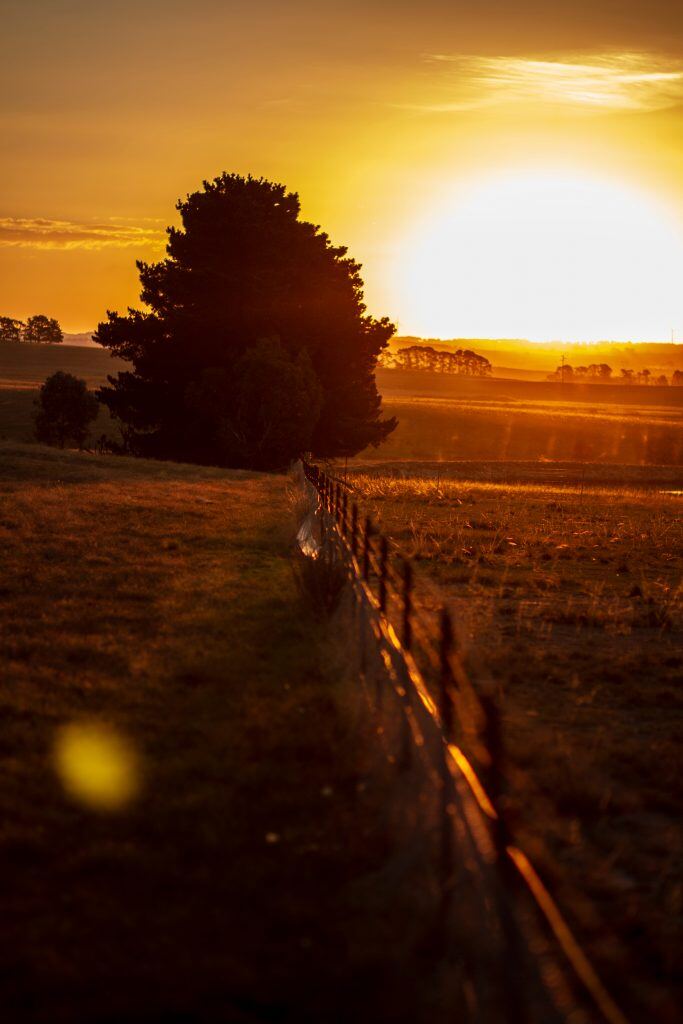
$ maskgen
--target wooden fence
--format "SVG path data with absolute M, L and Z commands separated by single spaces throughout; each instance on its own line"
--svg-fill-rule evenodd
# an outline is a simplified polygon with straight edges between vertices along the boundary
M 512 1022 L 597 1021 L 626 1024 L 626 1018 L 609 995 L 524 851 L 513 840 L 504 815 L 505 778 L 500 720 L 494 694 L 471 682 L 458 652 L 450 613 L 445 606 L 429 617 L 414 599 L 414 568 L 349 498 L 349 488 L 311 463 L 302 463 L 304 485 L 311 504 L 304 550 L 313 558 L 333 558 L 347 574 L 351 597 L 356 668 L 372 704 L 378 708 L 390 695 L 399 713 L 397 742 L 390 758 L 419 768 L 436 811 L 438 855 L 435 862 L 441 922 L 460 920 L 455 942 L 468 947 L 465 963 L 475 1007 L 472 1019 L 478 1022 Z M 462 921 L 467 920 L 469 933 L 463 936 Z M 455 932 L 444 927 L 444 941 Z

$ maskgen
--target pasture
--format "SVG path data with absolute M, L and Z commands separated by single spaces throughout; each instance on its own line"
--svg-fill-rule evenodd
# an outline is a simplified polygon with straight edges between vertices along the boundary
M 388 939 L 406 931 L 393 906 L 359 898 L 359 880 L 372 877 L 384 862 L 387 844 L 379 822 L 381 792 L 363 779 L 363 741 L 349 718 L 324 631 L 299 598 L 291 568 L 290 543 L 294 527 L 285 478 L 4 444 L 0 446 L 0 671 L 2 678 L 0 881 L 2 909 L 0 996 L 5 1019 L 14 1023 L 54 1021 L 254 1021 L 268 1019 L 327 1019 L 330 1006 L 346 1020 L 382 1006 L 401 1020 L 416 974 L 401 968 L 401 955 L 381 960 Z
M 569 385 L 513 380 L 465 378 L 415 372 L 378 370 L 378 381 L 386 412 L 399 418 L 399 426 L 380 449 L 370 449 L 361 456 L 365 460 L 567 460 L 583 463 L 683 466 L 683 387 L 645 387 L 589 384 Z M 113 359 L 100 347 L 31 345 L 0 345 L 0 439 L 25 442 L 32 440 L 34 403 L 37 390 L 48 375 L 60 369 L 82 378 L 93 388 L 105 382 L 107 375 L 125 368 L 126 363 Z M 102 434 L 118 438 L 118 429 L 103 408 L 91 431 L 93 442 Z
M 246 1021 L 296 1003 L 319 1015 L 330 986 L 344 1006 L 342 946 L 353 948 L 367 1006 L 394 991 L 396 1016 L 420 1001 L 401 956 L 389 963 L 379 955 L 396 929 L 405 934 L 411 906 L 389 907 L 356 883 L 383 870 L 389 839 L 377 825 L 383 796 L 365 771 L 376 737 L 361 737 L 349 723 L 347 678 L 298 595 L 290 569 L 292 520 L 283 477 L 61 452 L 28 443 L 36 388 L 57 368 L 75 374 L 95 387 L 122 366 L 97 348 L 0 346 L 0 539 L 4 556 L 0 601 L 0 664 L 3 674 L 3 858 L 16 887 L 8 896 L 3 958 L 15 977 L 3 993 L 32 1021 L 42 1020 L 48 1000 L 66 1022 L 100 1010 L 100 992 L 129 970 L 136 981 L 125 993 L 151 1014 L 196 1005 L 200 990 Z M 379 374 L 387 408 L 401 423 L 386 445 L 350 460 L 348 476 L 362 505 L 417 565 L 417 598 L 427 609 L 449 604 L 473 679 L 493 680 L 503 706 L 511 821 L 613 990 L 627 983 L 627 1003 L 647 1008 L 648 1019 L 672 1020 L 674 922 L 681 898 L 678 863 L 676 743 L 680 738 L 683 543 L 678 492 L 683 491 L 683 389 L 586 387 L 576 392 L 520 381 L 412 380 Z M 64 725 L 104 720 L 140 755 L 140 796 L 113 818 L 70 801 L 55 770 L 54 748 Z M 268 991 L 259 991 L 258 958 L 263 955 L 282 964 Z M 291 990 L 291 979 L 306 977 L 313 963 L 321 983 L 305 993 Z M 240 951 L 222 944 L 224 913 L 242 938 Z M 200 1019 L 217 1020 L 215 1002 L 202 1006 Z M 75 962 L 85 963 L 91 987 L 85 992 Z M 161 852 L 170 834 L 178 846 L 172 859 Z M 93 434 L 114 429 L 103 411 Z M 193 935 L 192 961 L 185 960 L 184 935 Z M 148 995 L 171 976 L 174 991 Z M 51 938 L 68 918 L 57 953 Z M 113 1015 L 131 1011 L 114 998 Z
M 680 867 L 681 835 L 677 817 L 681 794 L 678 753 L 683 723 L 681 692 L 683 634 L 681 498 L 670 492 L 682 486 L 679 470 L 643 467 L 555 466 L 552 479 L 543 463 L 368 464 L 355 467 L 348 477 L 356 498 L 416 566 L 417 599 L 426 610 L 448 605 L 457 624 L 458 642 L 474 682 L 492 682 L 501 702 L 510 787 L 508 806 L 511 823 L 548 881 L 609 982 L 625 1004 L 642 1008 L 643 1019 L 674 1020 L 675 1005 L 670 994 L 675 977 L 676 918 L 681 908 Z
M 590 384 L 562 385 L 545 382 L 471 378 L 415 372 L 380 370 L 377 377 L 387 414 L 396 416 L 400 424 L 380 450 L 363 452 L 363 459 L 394 460 L 564 460 L 622 464 L 683 465 L 683 387 L 646 387 Z
M 3 343 L 0 347 L 0 440 L 26 442 L 32 440 L 34 404 L 39 388 L 48 376 L 59 370 L 70 373 L 85 380 L 91 390 L 104 383 L 107 376 L 125 368 L 126 363 L 111 358 L 107 352 L 98 346 L 46 345 L 35 345 Z M 99 437 L 102 433 L 113 434 L 118 432 L 103 408 L 92 428 L 93 439 Z

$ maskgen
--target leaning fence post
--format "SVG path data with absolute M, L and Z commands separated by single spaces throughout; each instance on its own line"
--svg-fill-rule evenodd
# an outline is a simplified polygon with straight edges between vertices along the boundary
M 354 502 L 351 509 L 351 548 L 352 556 L 355 558 L 357 554 L 358 544 L 358 508 L 356 503 Z
M 379 608 L 382 613 L 386 613 L 387 601 L 387 584 L 388 562 L 388 542 L 386 536 L 382 535 L 380 539 L 379 564 L 379 592 L 378 596 L 379 602 Z
M 369 516 L 365 518 L 364 533 L 363 556 L 363 564 L 362 571 L 364 580 L 368 581 L 370 567 L 369 563 L 370 555 L 370 548 L 372 533 L 372 523 Z
M 412 610 L 412 566 L 408 560 L 404 560 L 403 565 L 403 641 L 403 646 L 409 651 L 412 645 L 412 624 L 411 620 Z
M 336 522 L 339 524 L 341 515 L 341 488 L 338 482 L 335 486 L 335 490 L 334 513 Z

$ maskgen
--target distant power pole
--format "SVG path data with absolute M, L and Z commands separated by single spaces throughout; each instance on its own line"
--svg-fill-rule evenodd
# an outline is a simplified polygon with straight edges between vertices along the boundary
M 561 384 L 565 384 L 565 364 L 566 356 L 563 351 L 561 358 Z

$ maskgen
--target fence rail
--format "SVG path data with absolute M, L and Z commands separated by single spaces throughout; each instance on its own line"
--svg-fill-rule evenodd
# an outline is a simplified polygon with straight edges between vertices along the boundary
M 418 758 L 438 802 L 441 902 L 447 913 L 452 907 L 454 889 L 468 892 L 468 907 L 485 939 L 477 955 L 488 965 L 482 976 L 481 963 L 475 970 L 479 1020 L 544 1022 L 589 1020 L 626 1024 L 626 1018 L 608 993 L 527 856 L 513 840 L 505 818 L 501 724 L 497 704 L 487 688 L 474 686 L 458 653 L 452 617 L 445 606 L 432 618 L 414 600 L 414 568 L 349 498 L 348 488 L 315 465 L 303 462 L 302 470 L 317 536 L 307 553 L 317 556 L 330 552 L 345 568 L 351 588 L 361 678 L 379 678 L 375 700 L 380 703 L 389 688 L 401 711 L 401 759 Z M 458 886 L 453 881 L 465 873 L 467 886 Z

